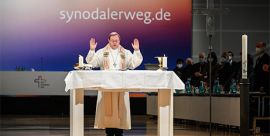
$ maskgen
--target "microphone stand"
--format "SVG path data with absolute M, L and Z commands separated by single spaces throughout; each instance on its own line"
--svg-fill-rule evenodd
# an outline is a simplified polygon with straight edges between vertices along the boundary
M 209 111 L 210 109 L 209 115 L 209 119 L 210 123 L 209 126 L 210 136 L 211 136 L 212 132 L 212 102 L 211 104 L 212 100 L 212 56 L 211 54 L 213 49 L 212 44 L 212 36 L 210 33 L 209 38 L 209 59 L 208 57 L 209 61 L 208 59 L 209 63 Z

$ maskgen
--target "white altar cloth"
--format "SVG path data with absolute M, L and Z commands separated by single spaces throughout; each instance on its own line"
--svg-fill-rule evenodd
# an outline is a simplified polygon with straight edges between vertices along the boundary
M 92 89 L 94 90 L 98 88 L 109 89 L 137 89 L 137 91 L 143 91 L 150 89 L 150 90 L 157 89 L 184 89 L 184 84 L 177 76 L 174 72 L 170 71 L 160 71 L 140 70 L 132 70 L 128 71 L 70 71 L 65 79 L 66 86 L 65 91 L 67 91 L 70 89 L 83 88 L 88 89 Z

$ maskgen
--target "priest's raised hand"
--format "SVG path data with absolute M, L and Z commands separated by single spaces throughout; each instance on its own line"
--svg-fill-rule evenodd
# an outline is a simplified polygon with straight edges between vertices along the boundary
M 95 38 L 91 38 L 89 42 L 90 46 L 90 50 L 95 50 L 96 49 L 97 43 L 95 40 Z
M 133 41 L 133 43 L 131 43 L 133 48 L 135 51 L 139 50 L 139 41 L 136 37 Z

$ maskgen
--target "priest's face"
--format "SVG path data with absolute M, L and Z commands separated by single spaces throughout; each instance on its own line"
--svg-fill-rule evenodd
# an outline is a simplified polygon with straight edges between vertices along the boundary
M 110 47 L 113 49 L 117 49 L 119 47 L 120 43 L 120 39 L 118 35 L 112 35 L 114 36 L 110 36 L 109 41 L 108 39 Z

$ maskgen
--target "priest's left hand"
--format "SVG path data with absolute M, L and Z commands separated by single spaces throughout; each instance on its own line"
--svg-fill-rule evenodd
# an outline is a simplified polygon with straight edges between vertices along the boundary
M 135 38 L 132 44 L 132 46 L 135 51 L 139 50 L 139 40 L 136 38 Z

